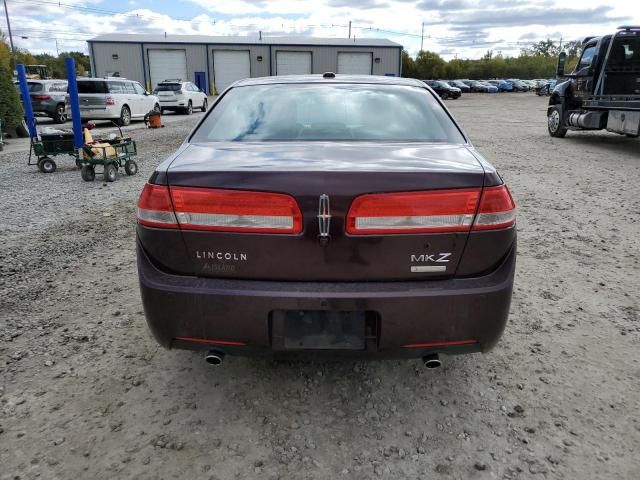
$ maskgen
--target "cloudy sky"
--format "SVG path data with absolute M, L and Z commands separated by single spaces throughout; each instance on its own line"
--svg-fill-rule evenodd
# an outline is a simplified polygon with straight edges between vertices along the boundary
M 359 37 L 377 37 L 388 38 L 401 44 L 413 55 L 420 49 L 422 28 L 424 22 L 424 48 L 438 52 L 446 58 L 479 58 L 489 49 L 508 55 L 515 55 L 530 42 L 547 38 L 573 40 L 589 35 L 605 34 L 622 24 L 640 25 L 640 11 L 635 0 L 455 0 L 141 0 L 7 0 L 15 45 L 32 51 L 53 53 L 70 49 L 86 51 L 86 39 L 105 33 L 149 33 L 231 35 L 255 35 L 261 30 L 267 36 L 293 35 L 297 36 L 348 37 L 348 23 L 352 21 L 352 35 Z M 0 28 L 6 36 L 7 27 L 3 12 Z

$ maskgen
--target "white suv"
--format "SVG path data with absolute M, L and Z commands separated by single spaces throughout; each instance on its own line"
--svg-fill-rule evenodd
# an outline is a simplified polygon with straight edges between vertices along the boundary
M 188 114 L 191 114 L 195 108 L 199 108 L 205 113 L 208 104 L 207 95 L 191 82 L 184 82 L 180 80 L 164 80 L 157 85 L 153 92 L 159 99 L 162 113 L 166 110 L 177 111 Z
M 160 111 L 160 104 L 157 97 L 148 93 L 138 82 L 119 77 L 110 77 L 106 78 L 83 78 L 77 80 L 81 115 L 83 120 L 96 120 L 111 119 L 116 120 L 123 126 L 129 125 L 132 119 L 144 119 L 145 115 L 153 110 Z

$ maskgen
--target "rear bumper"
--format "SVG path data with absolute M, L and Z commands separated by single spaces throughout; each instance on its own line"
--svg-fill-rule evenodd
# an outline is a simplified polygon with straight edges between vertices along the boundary
M 164 100 L 160 97 L 159 103 L 162 109 L 163 108 L 167 109 L 178 108 L 186 108 L 188 101 L 186 100 Z
M 428 281 L 400 282 L 351 282 L 347 283 L 279 282 L 203 278 L 175 275 L 161 271 L 152 262 L 138 243 L 137 252 L 140 287 L 147 322 L 156 340 L 166 348 L 213 349 L 241 355 L 256 355 L 289 354 L 272 349 L 271 332 L 271 313 L 276 310 L 364 310 L 377 313 L 379 323 L 377 340 L 363 351 L 302 351 L 296 355 L 343 356 L 361 358 L 410 358 L 432 353 L 456 354 L 490 350 L 498 341 L 507 321 L 514 278 L 516 255 L 515 242 L 509 253 L 496 270 L 482 277 Z

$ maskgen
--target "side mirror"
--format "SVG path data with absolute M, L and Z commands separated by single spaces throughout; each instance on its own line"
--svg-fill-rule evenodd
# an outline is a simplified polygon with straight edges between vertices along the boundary
M 559 55 L 557 64 L 556 73 L 558 77 L 563 76 L 565 72 L 565 68 L 566 58 L 567 56 L 565 52 L 561 52 Z

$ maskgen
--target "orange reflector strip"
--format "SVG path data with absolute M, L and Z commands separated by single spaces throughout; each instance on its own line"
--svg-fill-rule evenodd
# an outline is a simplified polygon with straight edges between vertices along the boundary
M 421 348 L 438 347 L 445 346 L 468 345 L 480 343 L 476 340 L 462 340 L 458 341 L 451 341 L 443 342 L 427 343 L 409 344 L 401 346 L 404 348 Z
M 194 342 L 199 343 L 219 345 L 242 346 L 248 345 L 244 342 L 232 341 L 214 340 L 183 337 L 176 337 L 175 340 Z

